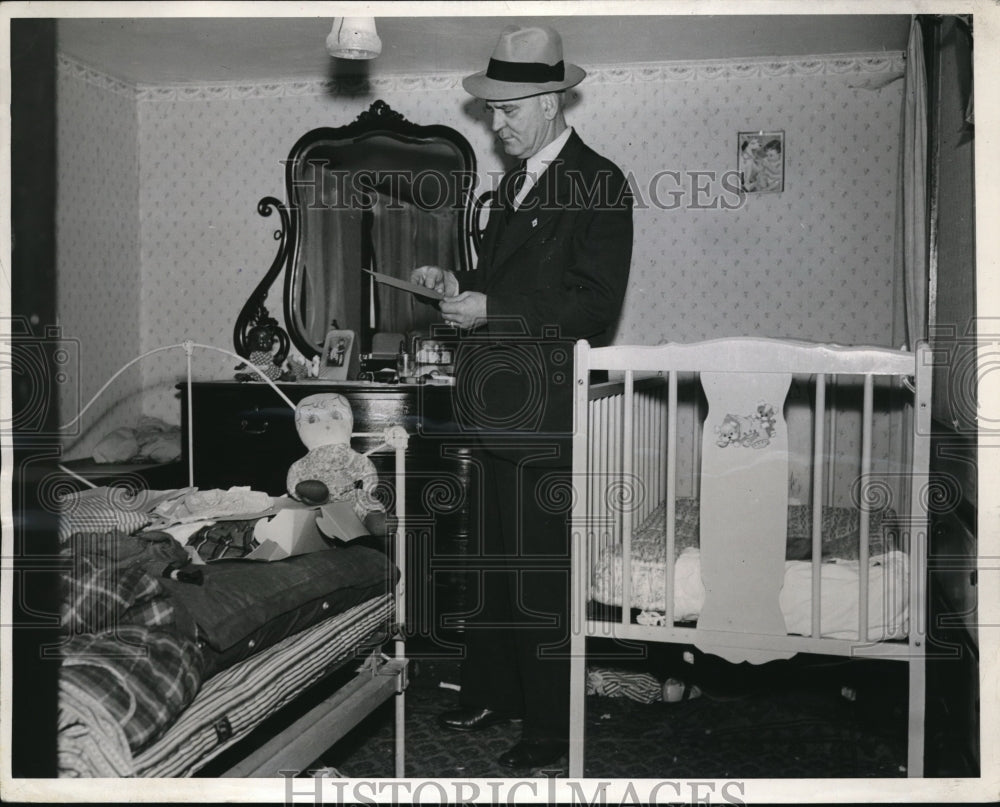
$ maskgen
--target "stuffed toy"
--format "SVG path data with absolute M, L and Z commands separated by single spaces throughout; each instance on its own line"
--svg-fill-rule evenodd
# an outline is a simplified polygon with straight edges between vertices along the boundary
M 256 367 L 263 375 L 275 382 L 282 378 L 287 351 L 287 337 L 282 339 L 276 326 L 262 324 L 251 329 L 247 336 L 247 347 L 249 351 L 249 363 Z M 258 374 L 248 371 L 247 361 L 236 367 L 236 379 L 240 381 L 258 381 Z
M 384 530 L 384 509 L 373 494 L 378 481 L 377 471 L 369 458 L 353 450 L 350 445 L 353 428 L 353 415 L 349 403 L 343 396 L 333 393 L 322 393 L 305 397 L 296 407 L 295 422 L 298 435 L 308 450 L 306 455 L 292 464 L 287 474 L 287 489 L 290 496 L 306 504 L 320 506 L 340 502 L 350 502 L 357 517 L 373 535 Z

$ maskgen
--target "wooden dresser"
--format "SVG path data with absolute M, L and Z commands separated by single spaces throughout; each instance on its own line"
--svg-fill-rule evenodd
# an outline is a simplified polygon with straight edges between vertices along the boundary
M 278 385 L 282 392 L 295 402 L 315 393 L 337 392 L 349 400 L 354 413 L 354 432 L 378 432 L 396 423 L 404 426 L 411 435 L 407 460 L 407 540 L 410 548 L 407 573 L 408 636 L 431 655 L 450 656 L 459 652 L 468 604 L 469 583 L 463 560 L 469 550 L 470 532 L 469 490 L 476 490 L 481 480 L 470 455 L 471 439 L 456 428 L 452 414 L 452 391 L 449 387 L 347 382 L 306 382 Z M 306 453 L 294 427 L 294 411 L 265 383 L 193 382 L 191 392 L 192 417 L 188 409 L 187 384 L 180 384 L 184 438 L 183 468 L 188 468 L 187 433 L 193 427 L 194 449 L 194 483 L 201 488 L 226 488 L 242 484 L 275 495 L 285 493 L 288 466 Z M 371 457 L 381 475 L 390 480 L 394 462 L 392 453 L 375 453 Z M 376 446 L 378 439 L 357 439 L 353 447 L 361 452 Z

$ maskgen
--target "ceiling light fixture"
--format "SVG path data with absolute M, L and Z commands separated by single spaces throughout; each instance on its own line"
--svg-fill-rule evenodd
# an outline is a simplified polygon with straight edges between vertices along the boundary
M 326 40 L 326 47 L 332 57 L 348 59 L 373 59 L 380 55 L 382 48 L 382 43 L 376 31 L 374 17 L 364 17 L 352 18 L 334 18 L 332 29 Z

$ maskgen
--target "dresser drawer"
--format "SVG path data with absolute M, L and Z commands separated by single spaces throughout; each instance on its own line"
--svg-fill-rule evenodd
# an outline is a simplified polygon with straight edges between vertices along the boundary
M 193 421 L 195 484 L 201 487 L 228 487 L 232 485 L 249 485 L 272 494 L 285 493 L 285 480 L 289 466 L 307 452 L 295 430 L 293 409 L 267 384 L 218 382 L 192 384 L 193 419 L 188 414 L 185 384 L 181 386 L 183 428 Z M 356 432 L 380 433 L 392 425 L 401 425 L 413 434 L 419 430 L 418 399 L 409 388 L 400 386 L 350 387 L 309 384 L 280 385 L 281 390 L 293 403 L 313 394 L 335 392 L 349 399 L 354 415 Z M 373 437 L 354 439 L 353 448 L 365 452 L 381 441 Z

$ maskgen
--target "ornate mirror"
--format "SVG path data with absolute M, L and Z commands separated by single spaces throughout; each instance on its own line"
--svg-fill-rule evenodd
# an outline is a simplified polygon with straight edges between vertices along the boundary
M 463 272 L 471 267 L 474 236 L 472 221 L 476 207 L 472 200 L 476 168 L 473 150 L 461 133 L 442 125 L 419 126 L 410 122 L 379 100 L 347 126 L 318 128 L 303 135 L 293 147 L 286 162 L 287 206 L 271 196 L 261 200 L 257 211 L 266 216 L 278 210 L 282 229 L 274 234 L 280 245 L 273 264 L 240 313 L 234 335 L 236 351 L 248 357 L 251 331 L 264 326 L 283 339 L 278 323 L 270 317 L 263 303 L 274 280 L 284 270 L 284 317 L 290 340 L 307 359 L 319 353 L 332 326 L 356 332 L 360 353 L 370 353 L 376 333 L 404 334 L 426 330 L 439 319 L 435 310 L 410 294 L 375 281 L 365 268 L 405 280 L 418 265 L 433 264 Z

